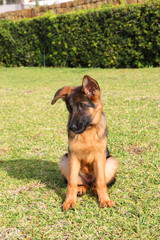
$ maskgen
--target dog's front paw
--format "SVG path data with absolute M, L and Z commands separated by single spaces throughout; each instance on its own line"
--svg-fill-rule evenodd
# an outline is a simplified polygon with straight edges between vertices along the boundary
M 108 201 L 100 201 L 100 207 L 102 207 L 103 208 L 108 206 L 109 207 L 114 207 L 115 206 L 115 202 L 110 200 Z
M 66 211 L 67 211 L 71 208 L 75 208 L 76 204 L 76 202 L 72 201 L 64 201 L 63 205 L 62 206 L 63 210 Z

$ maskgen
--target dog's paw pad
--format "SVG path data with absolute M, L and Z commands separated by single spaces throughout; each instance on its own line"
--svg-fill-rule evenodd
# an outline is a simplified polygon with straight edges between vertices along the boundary
M 109 207 L 114 207 L 115 206 L 115 202 L 111 201 L 104 201 L 102 202 L 101 200 L 100 204 L 100 208 L 101 206 L 103 208 L 108 206 Z
M 76 202 L 72 201 L 71 202 L 65 201 L 62 206 L 63 210 L 66 211 L 67 211 L 71 208 L 75 208 L 76 204 Z
M 114 207 L 115 206 L 115 202 L 113 201 L 108 201 L 107 204 L 108 207 Z

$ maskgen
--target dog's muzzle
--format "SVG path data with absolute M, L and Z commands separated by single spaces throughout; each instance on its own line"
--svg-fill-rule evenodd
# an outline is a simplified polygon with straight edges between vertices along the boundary
M 69 130 L 73 131 L 75 134 L 80 134 L 84 132 L 86 130 L 87 126 L 82 125 L 80 128 L 78 127 L 74 124 L 69 126 Z

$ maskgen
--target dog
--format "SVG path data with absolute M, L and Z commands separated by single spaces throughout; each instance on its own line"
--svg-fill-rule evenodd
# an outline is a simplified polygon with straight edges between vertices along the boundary
M 101 101 L 100 88 L 97 81 L 87 75 L 85 75 L 82 81 L 82 85 L 77 87 L 64 86 L 56 92 L 52 101 L 51 104 L 55 104 L 57 100 L 61 98 L 66 104 L 69 113 L 68 126 L 67 124 L 68 132 L 68 152 L 62 158 L 59 164 L 61 172 L 68 182 L 66 198 L 62 206 L 63 210 L 67 211 L 76 206 L 77 195 L 84 195 L 88 189 L 92 187 L 93 193 L 97 195 L 100 203 L 100 207 L 111 207 L 115 205 L 115 202 L 111 201 L 107 189 L 107 185 L 111 183 L 115 179 L 118 166 L 117 160 L 109 154 L 107 144 L 107 126 L 105 116 L 102 110 L 103 106 Z

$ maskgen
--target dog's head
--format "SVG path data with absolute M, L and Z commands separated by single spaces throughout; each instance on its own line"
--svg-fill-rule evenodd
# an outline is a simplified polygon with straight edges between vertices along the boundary
M 69 113 L 68 130 L 73 132 L 76 134 L 80 134 L 84 132 L 88 127 L 99 123 L 101 117 L 102 111 L 102 105 L 100 97 L 100 89 L 98 83 L 88 75 L 85 75 L 82 82 L 82 86 L 76 87 L 65 86 L 57 91 L 51 103 L 53 105 L 58 99 L 62 98 L 65 102 Z

